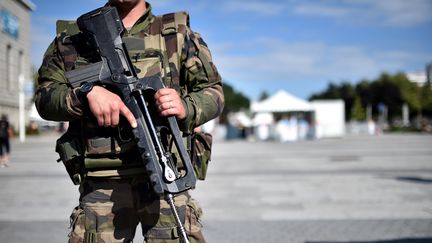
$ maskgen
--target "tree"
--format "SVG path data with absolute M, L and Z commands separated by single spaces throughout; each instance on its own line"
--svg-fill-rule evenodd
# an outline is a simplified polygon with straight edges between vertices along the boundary
M 427 84 L 421 88 L 414 83 L 410 81 L 404 73 L 388 74 L 383 72 L 377 79 L 370 81 L 365 79 L 356 84 L 354 88 L 350 83 L 345 81 L 339 84 L 330 83 L 327 88 L 323 92 L 311 95 L 310 99 L 343 99 L 345 103 L 346 120 L 354 119 L 358 119 L 357 112 L 360 107 L 364 108 L 370 105 L 372 108 L 372 115 L 376 115 L 379 113 L 378 108 L 378 104 L 384 104 L 388 109 L 388 117 L 391 121 L 402 116 L 402 104 L 407 104 L 411 113 L 416 114 L 422 112 L 432 117 L 432 90 L 431 86 Z
M 240 92 L 236 91 L 233 87 L 226 82 L 224 82 L 223 87 L 224 94 L 225 100 L 225 106 L 220 118 L 221 123 L 227 123 L 227 117 L 228 113 L 232 112 L 236 112 L 241 110 L 244 109 L 248 109 L 250 105 L 250 101 L 249 98 L 244 95 Z
M 407 104 L 409 106 L 410 110 L 416 113 L 418 113 L 420 109 L 421 105 L 421 102 L 419 98 L 420 89 L 421 89 L 418 85 L 410 81 L 404 73 L 398 73 L 392 77 L 393 82 L 399 87 L 402 97 L 403 102 Z
M 359 96 L 356 96 L 352 107 L 351 114 L 351 120 L 362 121 L 364 121 L 366 118 L 366 112 L 362 104 L 361 100 Z
M 330 82 L 326 90 L 320 93 L 314 94 L 309 98 L 309 100 L 320 99 L 336 99 L 341 98 L 340 87 L 332 82 Z
M 351 110 L 352 110 L 352 106 L 354 102 L 356 94 L 354 89 L 350 83 L 346 81 L 339 85 L 332 83 L 329 84 L 326 90 L 322 92 L 317 94 L 313 94 L 309 99 L 309 100 L 320 99 L 343 99 L 345 104 L 345 120 L 350 120 Z
M 268 92 L 266 91 L 262 91 L 260 95 L 259 96 L 258 101 L 262 101 L 268 98 L 269 96 Z
M 431 117 L 432 117 L 432 86 L 429 82 L 422 86 L 419 92 L 419 99 L 420 107 L 419 109 L 421 114 L 424 115 Z
M 402 114 L 402 107 L 405 102 L 400 85 L 396 81 L 396 75 L 390 75 L 384 72 L 378 79 L 371 83 L 370 91 L 373 97 L 373 106 L 377 107 L 381 103 L 387 106 L 388 112 L 388 119 L 391 121 L 397 118 L 400 118 Z

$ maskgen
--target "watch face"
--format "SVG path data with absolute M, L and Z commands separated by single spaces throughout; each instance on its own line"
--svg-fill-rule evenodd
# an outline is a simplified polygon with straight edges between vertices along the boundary
M 80 91 L 83 93 L 87 93 L 91 91 L 93 87 L 93 84 L 89 82 L 86 82 L 82 84 L 80 88 Z

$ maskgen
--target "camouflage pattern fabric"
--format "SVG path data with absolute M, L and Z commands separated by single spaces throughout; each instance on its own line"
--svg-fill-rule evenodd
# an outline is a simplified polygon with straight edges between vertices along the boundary
M 140 178 L 131 178 L 129 179 L 110 180 L 108 179 L 87 179 L 81 184 L 80 189 L 81 194 L 80 205 L 74 209 L 70 217 L 71 223 L 71 231 L 69 235 L 69 243 L 96 243 L 131 242 L 134 237 L 136 227 L 140 221 L 145 242 L 150 243 L 176 243 L 180 242 L 179 236 L 171 210 L 165 200 L 155 195 L 147 181 Z M 200 220 L 202 211 L 196 200 L 190 197 L 189 193 L 184 193 L 174 196 L 175 203 L 188 235 L 191 242 L 205 242 L 201 230 L 201 225 Z
M 125 41 L 131 57 L 141 77 L 161 72 L 166 86 L 179 85 L 179 92 L 187 109 L 187 118 L 179 122 L 180 128 L 184 131 L 190 131 L 194 128 L 220 115 L 223 109 L 224 101 L 221 78 L 214 64 L 209 50 L 206 44 L 199 34 L 194 32 L 189 28 L 188 23 L 182 25 L 178 19 L 188 19 L 187 13 L 183 12 L 170 15 L 166 15 L 165 19 L 173 21 L 171 25 L 162 22 L 162 18 L 152 15 L 151 6 L 147 4 L 148 10 L 134 26 L 124 34 L 124 39 L 134 39 L 135 46 L 130 45 Z M 65 71 L 72 70 L 91 63 L 95 58 L 94 52 L 85 46 L 74 22 L 62 22 L 58 23 L 57 30 L 57 36 L 45 53 L 42 65 L 39 70 L 38 85 L 35 96 L 35 103 L 39 113 L 44 119 L 58 121 L 75 121 L 81 118 L 92 115 L 86 113 L 87 108 L 76 96 L 77 89 L 73 90 L 68 83 L 64 75 Z M 165 63 L 160 63 L 155 59 L 145 57 L 149 50 L 163 50 Z M 169 34 L 171 41 L 167 41 L 169 47 L 165 46 L 165 42 L 160 39 Z M 167 47 L 175 50 L 167 56 Z M 170 76 L 179 77 L 179 80 L 171 80 Z M 166 72 L 175 72 L 175 76 Z
M 209 163 L 211 159 L 212 136 L 211 134 L 199 131 L 194 133 L 192 137 L 191 159 L 197 179 L 205 180 Z
M 175 88 L 179 93 L 187 110 L 187 118 L 178 122 L 182 131 L 189 132 L 198 126 L 218 116 L 222 111 L 224 103 L 221 78 L 214 64 L 208 47 L 199 34 L 192 31 L 188 24 L 188 15 L 183 12 L 159 17 L 152 14 L 151 7 L 148 3 L 147 10 L 134 26 L 125 33 L 124 38 L 130 56 L 140 78 L 160 73 L 166 86 Z M 131 242 L 137 225 L 140 221 L 147 242 L 179 242 L 178 234 L 172 214 L 165 200 L 154 195 L 145 177 L 143 166 L 137 167 L 135 152 L 129 151 L 118 155 L 122 163 L 118 163 L 119 168 L 111 168 L 104 170 L 94 167 L 88 171 L 80 186 L 80 204 L 71 215 L 71 230 L 69 242 Z M 57 36 L 46 51 L 39 73 L 38 84 L 35 96 L 35 103 L 39 113 L 44 119 L 58 121 L 70 121 L 68 132 L 71 131 L 73 136 L 80 136 L 84 134 L 90 138 L 107 137 L 107 129 L 98 128 L 85 102 L 81 101 L 77 95 L 78 89 L 73 89 L 65 77 L 65 72 L 76 69 L 97 61 L 97 54 L 87 46 L 74 21 L 60 21 L 57 26 Z M 192 242 L 204 242 L 199 221 L 202 211 L 196 202 L 187 194 L 176 195 L 175 202 Z M 160 51 L 163 55 L 162 61 L 151 57 L 153 51 Z M 88 156 L 88 148 L 81 148 Z M 168 53 L 166 49 L 175 50 Z
M 179 122 L 180 129 L 184 132 L 190 133 L 196 127 L 221 114 L 224 104 L 224 98 L 222 88 L 221 78 L 212 60 L 211 54 L 206 44 L 199 34 L 189 28 L 189 15 L 185 12 L 181 12 L 159 16 L 154 16 L 151 12 L 151 7 L 148 3 L 148 9 L 137 23 L 123 35 L 123 39 L 126 45 L 133 63 L 140 78 L 160 74 L 166 86 L 176 89 L 182 98 L 183 103 L 187 111 L 187 117 Z M 96 61 L 98 56 L 92 48 L 87 45 L 85 39 L 80 33 L 74 21 L 58 21 L 57 26 L 58 35 L 45 53 L 44 59 L 39 71 L 38 87 L 35 96 L 35 104 L 41 116 L 49 120 L 65 120 L 70 121 L 68 132 L 73 130 L 79 137 L 83 134 L 94 136 L 83 138 L 85 140 L 95 137 L 110 137 L 106 134 L 108 129 L 98 128 L 97 124 L 86 104 L 79 99 L 77 93 L 78 89 L 72 89 L 65 77 L 65 72 L 82 67 Z M 136 166 L 137 162 L 134 156 L 122 156 L 133 159 L 129 161 L 122 159 L 122 163 L 112 160 L 117 165 L 123 169 Z M 92 161 L 92 174 L 96 170 Z M 95 157 L 87 152 L 84 156 Z M 110 175 L 116 177 L 120 173 L 114 173 Z M 111 176 L 105 172 L 101 176 Z M 84 152 L 89 148 L 82 148 Z M 103 162 L 95 164 L 105 165 Z M 126 143 L 125 147 L 130 147 Z M 162 58 L 157 54 L 161 54 Z

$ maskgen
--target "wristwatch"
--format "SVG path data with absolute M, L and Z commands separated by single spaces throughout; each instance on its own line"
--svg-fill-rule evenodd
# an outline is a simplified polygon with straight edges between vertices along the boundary
M 79 88 L 77 94 L 77 95 L 79 99 L 82 103 L 87 103 L 87 94 L 92 90 L 94 86 L 92 82 L 84 82 Z
M 94 86 L 92 82 L 85 82 L 80 86 L 79 90 L 83 95 L 87 95 L 93 88 L 93 86 Z

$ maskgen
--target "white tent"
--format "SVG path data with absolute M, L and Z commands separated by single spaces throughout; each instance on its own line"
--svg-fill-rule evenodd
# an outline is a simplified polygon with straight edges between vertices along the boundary
M 251 111 L 255 113 L 254 121 L 262 116 L 274 115 L 274 113 L 292 113 L 289 117 L 283 117 L 278 121 L 274 121 L 275 124 L 270 123 L 260 124 L 254 123 L 258 133 L 262 130 L 267 130 L 264 137 L 257 133 L 258 139 L 265 140 L 270 136 L 278 137 L 280 141 L 294 141 L 308 137 L 339 137 L 344 135 L 344 105 L 343 101 L 337 100 L 332 100 L 308 102 L 292 95 L 282 89 L 270 97 L 260 102 L 253 102 L 251 105 Z M 271 134 L 272 130 L 276 134 Z M 308 129 L 313 128 L 312 131 Z
M 43 119 L 39 114 L 34 103 L 33 103 L 30 111 L 28 115 L 30 121 L 32 122 L 36 122 L 39 126 L 44 127 L 56 127 L 58 126 L 58 122 L 50 121 Z
M 281 90 L 272 96 L 262 101 L 258 102 L 253 102 L 251 105 L 251 111 L 259 113 L 264 112 L 296 112 L 309 111 L 313 111 L 313 109 L 309 102 L 296 97 L 283 90 Z

